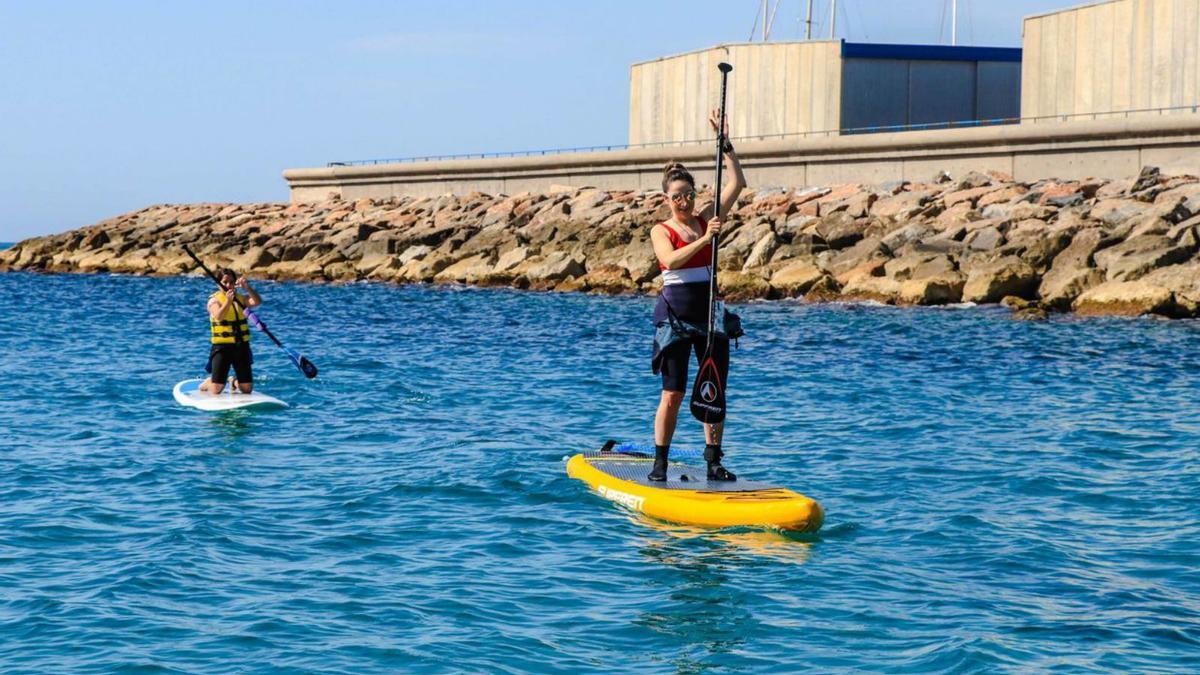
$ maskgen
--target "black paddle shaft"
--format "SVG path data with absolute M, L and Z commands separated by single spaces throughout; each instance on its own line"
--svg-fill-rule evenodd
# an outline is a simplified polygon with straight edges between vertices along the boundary
M 717 260 L 719 237 L 714 235 L 711 241 L 712 250 L 710 263 L 709 312 L 706 340 L 706 346 L 694 384 L 689 408 L 695 418 L 706 424 L 717 424 L 724 421 L 726 412 L 725 393 L 725 384 L 713 354 L 715 341 L 717 282 Z M 724 148 L 727 140 L 725 136 L 727 78 L 733 67 L 726 63 L 719 63 L 718 68 L 722 74 L 719 107 L 717 137 L 716 170 L 714 185 L 714 204 L 713 217 L 721 218 L 721 188 L 723 169 Z
M 201 268 L 206 274 L 212 280 L 224 291 L 226 290 L 221 284 L 219 279 L 205 264 L 186 244 L 181 247 Z M 269 330 L 259 319 L 259 327 L 278 347 L 285 347 Z M 245 310 L 235 291 L 234 294 L 234 302 Z
M 721 191 L 723 171 L 723 159 L 726 140 L 724 133 L 726 122 L 726 96 L 728 75 L 733 70 L 730 64 L 722 62 L 717 65 L 721 73 L 721 84 L 719 104 L 719 119 L 717 133 L 717 144 L 714 189 L 714 204 L 713 209 L 714 217 L 719 219 L 721 215 Z M 715 309 L 717 290 L 717 270 L 719 239 L 719 235 L 714 235 L 711 241 L 712 250 L 710 266 L 710 273 L 708 335 L 706 347 L 706 352 L 711 352 L 713 335 L 715 328 Z

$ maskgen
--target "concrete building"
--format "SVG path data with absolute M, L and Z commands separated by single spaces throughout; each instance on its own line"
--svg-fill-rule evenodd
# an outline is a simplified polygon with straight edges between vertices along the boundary
M 1200 103 L 1200 62 L 1197 57 L 1200 40 L 1200 0 L 1114 0 L 1025 18 L 1023 28 L 1024 59 L 1022 73 L 1021 114 L 1032 122 L 1090 117 L 1195 113 Z
M 732 136 L 763 138 L 836 133 L 840 130 L 876 131 L 878 127 L 964 123 L 1003 118 L 1015 119 L 1019 115 L 1021 49 L 851 43 L 838 40 L 822 41 L 730 44 L 635 64 L 630 71 L 629 145 L 676 143 L 704 139 L 710 135 L 705 112 L 717 98 L 720 82 L 716 64 L 724 60 L 735 66 L 728 95 Z
M 731 82 L 732 131 L 750 183 L 755 186 L 798 186 L 928 179 L 936 171 L 998 170 L 1023 180 L 1132 176 L 1144 165 L 1154 165 L 1169 173 L 1200 173 L 1200 0 L 1114 0 L 1026 18 L 1022 51 L 864 45 L 834 41 L 729 45 L 633 65 L 630 83 L 630 144 L 652 144 L 615 151 L 293 169 L 284 172 L 294 201 L 368 197 L 425 196 L 476 190 L 507 193 L 586 185 L 609 189 L 656 189 L 666 160 L 688 162 L 701 183 L 711 181 L 712 143 L 704 113 L 717 98 L 716 62 L 728 59 L 735 67 Z M 1018 99 L 1021 116 L 1035 123 L 838 136 L 837 129 L 1015 116 Z M 1020 83 L 1011 81 L 1019 67 Z

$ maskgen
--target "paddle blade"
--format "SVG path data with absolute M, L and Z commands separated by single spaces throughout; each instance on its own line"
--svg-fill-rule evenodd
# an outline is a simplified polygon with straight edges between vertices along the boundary
M 706 354 L 694 383 L 690 404 L 690 410 L 694 417 L 702 422 L 710 424 L 716 424 L 723 421 L 726 413 L 726 403 L 724 386 L 718 366 L 710 351 Z
M 308 379 L 312 379 L 316 377 L 318 373 L 317 367 L 308 359 L 300 354 L 295 350 L 289 347 L 284 347 L 284 350 L 288 357 L 293 363 Z
M 312 379 L 317 377 L 318 371 L 317 367 L 309 360 L 301 355 L 299 365 L 301 370 L 307 379 Z

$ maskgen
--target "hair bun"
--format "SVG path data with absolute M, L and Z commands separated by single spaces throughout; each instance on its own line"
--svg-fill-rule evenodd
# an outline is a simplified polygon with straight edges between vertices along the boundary
M 676 162 L 669 162 L 663 170 L 664 177 L 674 171 L 686 171 L 686 169 L 682 163 Z
M 664 168 L 662 185 L 664 193 L 667 191 L 669 184 L 677 180 L 681 180 L 687 182 L 694 190 L 695 186 L 695 180 L 682 163 L 676 162 L 671 162 Z

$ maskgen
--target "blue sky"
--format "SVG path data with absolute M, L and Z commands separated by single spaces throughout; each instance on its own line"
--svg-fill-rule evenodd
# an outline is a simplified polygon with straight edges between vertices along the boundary
M 318 166 L 337 160 L 623 143 L 627 138 L 628 65 L 659 56 L 748 39 L 760 1 L 748 0 L 565 2 L 367 1 L 143 2 L 0 1 L 0 242 L 67 230 L 154 203 L 287 201 L 284 168 Z M 949 22 L 944 0 L 839 0 L 838 37 L 870 42 L 949 43 Z M 1069 0 L 960 0 L 959 44 L 1020 46 L 1021 16 L 1078 4 Z M 805 0 L 782 1 L 772 39 L 798 39 Z M 828 0 L 816 0 L 820 36 L 826 36 Z

